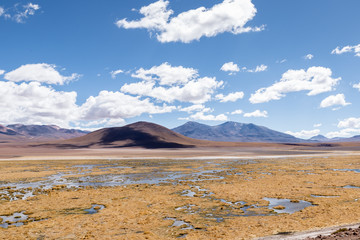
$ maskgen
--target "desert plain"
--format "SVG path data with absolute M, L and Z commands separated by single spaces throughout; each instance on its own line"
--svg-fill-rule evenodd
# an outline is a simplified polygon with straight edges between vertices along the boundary
M 262 147 L 258 144 L 245 144 L 241 147 L 152 150 L 136 148 L 71 150 L 67 149 L 29 148 L 10 146 L 3 146 L 0 164 L 0 239 L 213 239 L 245 239 L 270 238 L 278 235 L 280 240 L 299 232 L 358 223 L 360 218 L 360 155 L 355 144 L 332 146 L 334 150 L 327 145 L 316 146 L 304 145 L 299 146 L 274 144 Z

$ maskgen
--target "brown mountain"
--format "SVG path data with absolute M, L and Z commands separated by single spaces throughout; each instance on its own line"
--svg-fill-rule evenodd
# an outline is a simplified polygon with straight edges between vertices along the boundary
M 13 136 L 14 135 L 19 135 L 17 132 L 10 128 L 4 126 L 0 124 L 0 134 L 5 135 Z
M 82 136 L 89 132 L 73 129 L 66 129 L 53 125 L 32 125 L 14 124 L 6 126 L 0 125 L 0 140 L 3 142 L 12 142 L 16 141 L 27 142 L 46 141 L 61 140 L 73 138 L 77 137 Z
M 73 129 L 67 129 L 61 128 L 55 125 L 31 125 L 15 124 L 11 124 L 13 125 L 8 125 L 7 127 L 13 130 L 17 133 L 22 135 L 28 138 L 28 139 L 41 140 L 55 140 L 68 139 L 77 137 L 82 136 L 88 133 L 89 132 Z
M 0 142 L 3 143 L 16 141 L 20 141 L 25 139 L 24 136 L 23 136 L 12 129 L 4 126 L 2 125 L 0 125 Z
M 184 148 L 193 147 L 201 143 L 206 143 L 206 141 L 201 141 L 183 136 L 164 127 L 153 123 L 145 122 L 139 122 L 131 124 L 122 127 L 118 127 L 106 128 L 95 131 L 84 136 L 63 141 L 54 143 L 51 144 L 60 147 L 68 147 L 72 148 L 97 146 L 98 147 L 133 147 L 156 148 Z

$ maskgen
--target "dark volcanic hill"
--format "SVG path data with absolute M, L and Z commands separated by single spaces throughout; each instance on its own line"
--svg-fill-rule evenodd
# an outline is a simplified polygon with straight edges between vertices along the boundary
M 106 147 L 133 147 L 156 148 L 183 148 L 195 146 L 199 141 L 199 140 L 189 138 L 156 124 L 147 122 L 139 122 L 131 124 L 122 127 L 118 127 L 106 128 L 95 131 L 84 136 L 63 141 L 55 144 L 59 147 L 89 147 L 93 146 Z
M 271 129 L 253 124 L 247 124 L 235 122 L 226 122 L 222 124 L 215 126 L 211 126 L 194 122 L 187 122 L 185 124 L 173 129 L 172 130 L 185 136 L 197 139 L 215 141 L 238 142 L 267 142 L 290 143 L 302 142 L 306 141 L 297 138 L 291 135 L 272 130 Z

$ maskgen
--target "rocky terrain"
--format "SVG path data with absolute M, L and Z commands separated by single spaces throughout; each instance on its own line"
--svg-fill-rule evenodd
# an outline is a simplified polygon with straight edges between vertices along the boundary
M 194 122 L 187 122 L 185 124 L 173 129 L 172 130 L 181 134 L 188 137 L 205 140 L 215 141 L 238 142 L 267 142 L 290 143 L 305 142 L 305 140 L 299 139 L 291 135 L 272 130 L 271 129 L 253 124 L 247 124 L 235 122 L 226 122 L 222 124 L 214 126 L 211 126 Z
M 16 124 L 12 124 L 6 126 L 0 125 L 0 139 L 7 142 L 20 141 L 42 141 L 57 140 L 68 139 L 77 137 L 82 136 L 90 132 L 85 131 L 74 129 L 67 129 L 61 128 L 55 125 L 30 125 Z

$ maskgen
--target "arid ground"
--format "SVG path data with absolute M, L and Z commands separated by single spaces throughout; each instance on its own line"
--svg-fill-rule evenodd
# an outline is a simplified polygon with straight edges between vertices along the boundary
M 298 232 L 360 222 L 360 155 L 356 152 L 342 152 L 316 149 L 282 148 L 273 147 L 255 154 L 254 148 L 230 151 L 216 149 L 198 150 L 194 149 L 180 150 L 110 150 L 106 152 L 96 150 L 75 154 L 62 155 L 60 150 L 29 153 L 27 157 L 19 150 L 19 157 L 7 155 L 8 148 L 4 148 L 0 169 L 0 239 L 173 239 L 177 238 L 194 239 L 253 239 L 277 234 L 284 237 L 294 232 Z

